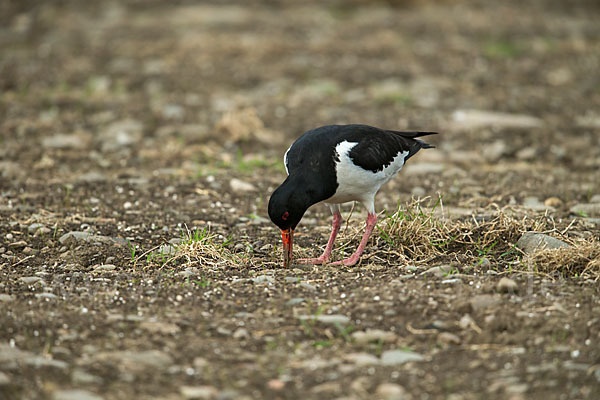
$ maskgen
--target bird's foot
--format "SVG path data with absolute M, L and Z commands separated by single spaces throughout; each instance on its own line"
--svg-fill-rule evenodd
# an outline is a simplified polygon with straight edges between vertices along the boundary
M 353 266 L 357 264 L 360 259 L 360 255 L 356 256 L 354 255 L 350 257 L 341 261 L 336 261 L 328 265 L 337 266 L 341 265 L 348 266 Z
M 313 258 L 297 259 L 298 263 L 303 264 L 308 264 L 319 265 L 326 264 L 329 260 L 330 257 L 322 255 L 323 256 L 321 256 L 317 258 Z

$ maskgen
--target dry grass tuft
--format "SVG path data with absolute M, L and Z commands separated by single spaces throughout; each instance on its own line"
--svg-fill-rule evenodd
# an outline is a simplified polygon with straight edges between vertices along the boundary
M 423 206 L 426 200 L 415 201 L 387 216 L 378 226 L 380 237 L 385 243 L 386 252 L 414 262 L 445 261 L 456 261 L 478 265 L 485 257 L 494 264 L 509 265 L 511 269 L 526 269 L 528 264 L 533 264 L 539 272 L 554 272 L 573 276 L 586 273 L 600 278 L 600 246 L 597 240 L 577 241 L 571 240 L 566 234 L 571 225 L 564 229 L 559 230 L 553 218 L 546 215 L 538 215 L 532 218 L 530 214 L 520 214 L 511 208 L 492 207 L 481 216 L 471 215 L 462 219 L 451 219 L 444 215 L 443 205 L 440 198 L 430 207 Z M 528 231 L 541 232 L 555 236 L 570 243 L 572 247 L 554 250 L 544 250 L 527 257 L 515 245 L 523 233 Z
M 576 243 L 573 247 L 557 249 L 543 250 L 535 253 L 529 258 L 529 262 L 533 264 L 539 272 L 554 273 L 558 272 L 563 275 L 574 276 L 578 276 L 585 275 L 594 277 L 596 280 L 600 279 L 600 242 L 593 240 Z
M 223 238 L 211 232 L 206 228 L 193 231 L 187 230 L 182 241 L 176 248 L 175 254 L 168 259 L 163 265 L 171 264 L 176 265 L 182 265 L 186 267 L 191 265 L 203 268 L 217 268 L 228 267 L 241 264 L 242 260 L 234 254 L 226 247 L 229 243 L 228 239 L 223 240 Z

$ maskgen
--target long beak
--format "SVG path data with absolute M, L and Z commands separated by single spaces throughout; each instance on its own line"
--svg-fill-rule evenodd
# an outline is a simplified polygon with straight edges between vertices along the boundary
M 293 241 L 293 235 L 294 231 L 290 228 L 281 231 L 283 243 L 283 252 L 284 268 L 290 267 L 293 257 L 292 253 Z

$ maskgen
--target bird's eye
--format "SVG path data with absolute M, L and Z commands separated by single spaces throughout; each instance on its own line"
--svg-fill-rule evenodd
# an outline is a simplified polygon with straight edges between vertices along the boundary
M 289 212 L 285 211 L 287 212 L 284 212 L 282 216 L 281 215 L 282 220 L 286 221 L 287 220 L 289 216 Z

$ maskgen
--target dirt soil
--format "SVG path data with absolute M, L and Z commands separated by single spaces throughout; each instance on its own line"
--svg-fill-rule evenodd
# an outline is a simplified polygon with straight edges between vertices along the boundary
M 429 140 L 438 148 L 420 152 L 377 197 L 376 208 L 391 214 L 418 198 L 443 199 L 445 225 L 467 220 L 474 225 L 505 212 L 523 222 L 543 219 L 551 227 L 542 232 L 573 246 L 586 241 L 591 251 L 600 238 L 600 11 L 596 1 L 225 1 L 6 1 L 0 6 L 0 399 L 488 399 L 599 399 L 600 395 L 600 262 L 588 259 L 586 268 L 527 263 L 526 252 L 513 246 L 520 236 L 503 236 L 502 253 L 490 246 L 415 256 L 378 230 L 357 267 L 305 266 L 281 267 L 281 237 L 265 212 L 269 195 L 286 176 L 280 159 L 288 145 L 305 130 L 331 123 L 364 123 L 390 129 L 436 130 L 441 134 Z M 311 208 L 297 230 L 297 255 L 318 256 L 326 242 L 332 217 L 323 205 Z M 345 205 L 344 218 L 351 216 L 338 241 L 337 258 L 357 246 L 366 212 Z

